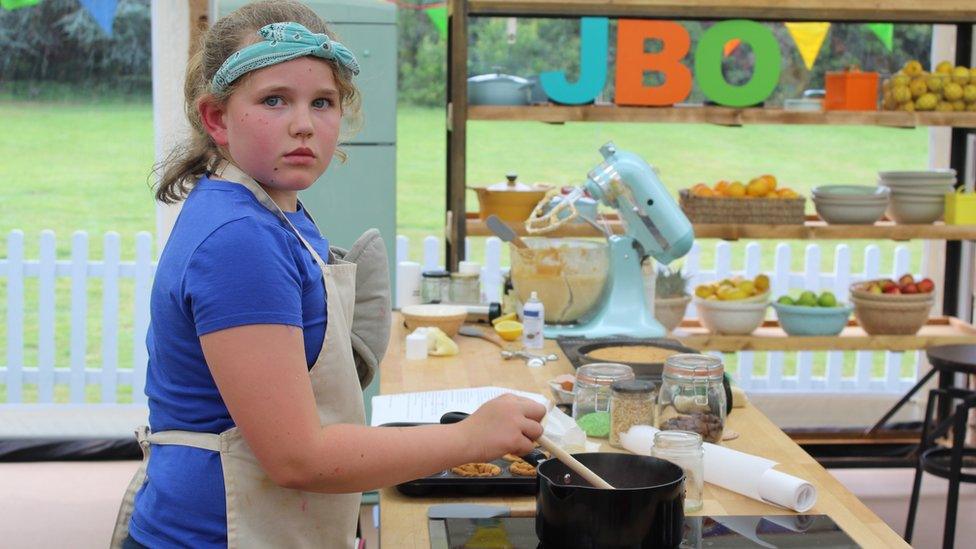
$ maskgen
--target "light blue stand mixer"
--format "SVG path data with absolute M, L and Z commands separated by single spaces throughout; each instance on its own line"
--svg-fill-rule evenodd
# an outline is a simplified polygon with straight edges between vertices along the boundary
M 592 338 L 619 336 L 638 338 L 664 337 L 666 330 L 654 317 L 654 303 L 648 301 L 645 293 L 641 266 L 644 259 L 649 256 L 661 263 L 667 264 L 687 254 L 692 247 L 694 236 L 692 225 L 658 177 L 654 169 L 636 154 L 618 150 L 611 141 L 599 149 L 605 161 L 588 173 L 587 180 L 581 187 L 564 196 L 560 203 L 541 216 L 534 215 L 525 223 L 529 234 L 546 234 L 578 215 L 573 204 L 586 191 L 595 199 L 617 211 L 625 225 L 625 235 L 608 235 L 610 265 L 608 278 L 602 300 L 588 317 L 575 324 L 563 325 L 545 325 L 544 334 L 548 339 L 563 336 Z

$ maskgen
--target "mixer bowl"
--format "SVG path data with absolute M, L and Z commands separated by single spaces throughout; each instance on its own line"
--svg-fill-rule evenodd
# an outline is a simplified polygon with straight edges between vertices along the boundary
M 527 302 L 534 290 L 545 308 L 545 321 L 549 324 L 561 324 L 575 322 L 587 315 L 600 302 L 605 290 L 609 269 L 609 248 L 606 242 L 576 239 L 536 238 L 525 238 L 528 249 L 512 248 L 511 261 L 511 279 L 518 298 L 522 303 Z

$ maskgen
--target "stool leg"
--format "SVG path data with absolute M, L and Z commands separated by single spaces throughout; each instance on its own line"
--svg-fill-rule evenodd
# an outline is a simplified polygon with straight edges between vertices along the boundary
M 929 428 L 934 410 L 935 404 L 939 397 L 937 390 L 931 390 L 926 405 L 926 410 L 919 447 L 916 457 L 915 473 L 904 538 L 907 543 L 911 543 L 915 523 L 923 472 L 921 461 L 921 455 L 928 447 Z
M 950 466 L 949 487 L 947 498 L 943 543 L 943 549 L 953 549 L 954 543 L 960 479 L 962 468 L 962 459 L 964 449 L 969 407 L 961 403 L 955 410 L 954 422 L 953 445 L 950 456 Z

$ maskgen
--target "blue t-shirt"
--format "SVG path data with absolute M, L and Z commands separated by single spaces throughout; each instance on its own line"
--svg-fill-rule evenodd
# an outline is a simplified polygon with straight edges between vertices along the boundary
M 148 368 L 145 391 L 149 402 L 149 421 L 152 431 L 179 430 L 219 433 L 235 426 L 204 359 L 199 336 L 223 329 L 250 324 L 281 324 L 303 327 L 306 360 L 311 368 L 323 343 L 326 322 L 325 293 L 320 268 L 291 229 L 258 202 L 249 190 L 240 184 L 202 178 L 187 198 L 158 263 L 150 299 L 151 321 L 147 336 Z M 153 547 L 206 547 L 226 545 L 226 505 L 220 454 L 191 447 L 153 445 L 145 484 L 137 495 L 129 532 L 142 545 Z M 302 209 L 284 213 L 326 262 L 329 244 Z

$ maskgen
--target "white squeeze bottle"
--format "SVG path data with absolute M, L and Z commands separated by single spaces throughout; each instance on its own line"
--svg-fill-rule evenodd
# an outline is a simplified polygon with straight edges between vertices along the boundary
M 528 302 L 523 305 L 523 343 L 526 349 L 539 349 L 543 348 L 544 342 L 543 329 L 545 316 L 543 303 L 537 298 L 537 293 L 533 291 Z

